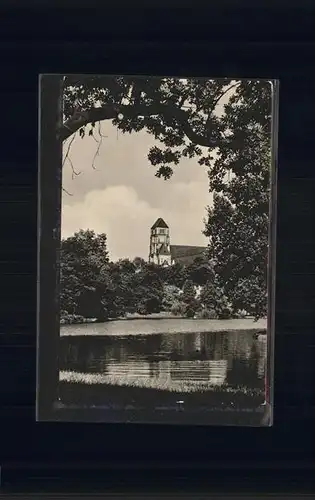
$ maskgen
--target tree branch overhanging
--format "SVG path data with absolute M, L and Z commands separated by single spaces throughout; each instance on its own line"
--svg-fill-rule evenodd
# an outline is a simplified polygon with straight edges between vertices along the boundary
M 160 103 L 156 104 L 141 104 L 137 105 L 115 104 L 109 103 L 101 107 L 94 108 L 84 111 L 75 113 L 74 115 L 63 123 L 59 130 L 59 137 L 61 141 L 64 141 L 82 127 L 86 126 L 87 124 L 105 120 L 111 120 L 117 118 L 120 113 L 129 118 L 135 118 L 139 116 L 147 117 L 157 115 L 163 115 L 166 117 L 175 118 L 179 126 L 181 126 L 185 134 L 192 143 L 201 146 L 214 148 L 220 144 L 217 138 L 211 138 L 211 131 L 207 131 L 207 135 L 203 135 L 195 132 L 189 122 L 189 112 L 180 108 L 175 105 L 168 105 Z

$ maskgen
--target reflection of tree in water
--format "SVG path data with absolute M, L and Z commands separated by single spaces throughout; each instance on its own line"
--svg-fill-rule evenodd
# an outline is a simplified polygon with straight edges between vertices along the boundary
M 184 353 L 185 357 L 186 355 L 188 356 L 196 351 L 195 346 L 195 334 L 189 334 L 184 336 Z
M 172 362 L 171 367 L 171 379 L 174 381 L 186 381 L 192 383 L 205 382 L 214 385 L 221 385 L 226 381 L 227 369 L 227 360 L 204 360 L 202 361 L 182 361 Z
M 162 363 L 162 361 L 158 362 L 154 361 L 150 361 L 149 364 L 149 374 L 151 378 L 158 378 L 160 370 L 159 367 L 160 363 Z
M 204 333 L 201 336 L 201 353 L 207 356 L 208 359 L 214 359 L 214 354 L 216 346 L 216 334 L 212 334 Z
M 170 375 L 172 380 L 175 381 L 202 382 L 209 382 L 210 378 L 210 368 L 209 361 L 203 361 L 197 362 L 187 360 L 189 361 L 182 361 L 172 362 Z
M 257 354 L 256 346 L 253 344 L 251 348 L 250 354 L 249 358 L 239 357 L 234 358 L 232 365 L 227 375 L 227 383 L 233 385 L 238 385 L 245 386 L 250 388 L 259 387 L 263 388 L 263 384 L 259 383 L 257 376 L 258 372 L 258 363 L 259 357 Z
M 258 356 L 258 374 L 259 378 L 263 378 L 265 374 L 265 370 L 267 353 L 267 339 L 265 338 L 261 338 L 263 339 L 258 339 L 256 344 L 257 348 Z
M 164 334 L 162 335 L 161 336 L 161 352 L 163 352 L 168 353 L 172 351 L 174 344 L 174 338 L 176 335 L 177 334 L 170 335 Z
M 225 383 L 227 378 L 228 363 L 227 360 L 221 359 L 219 360 L 213 360 L 209 361 L 210 367 L 210 381 L 212 385 L 221 385 Z
M 101 358 L 99 350 L 93 349 L 93 345 L 85 339 L 77 338 L 62 338 L 60 344 L 60 369 L 65 370 L 97 372 L 100 371 L 100 360 Z
M 142 358 L 138 359 L 130 359 L 126 362 L 121 362 L 117 363 L 116 361 L 112 360 L 108 362 L 107 366 L 106 375 L 117 377 L 123 380 L 127 383 L 137 381 L 137 379 L 150 377 L 150 366 L 147 360 Z
M 185 340 L 185 335 L 183 334 L 173 333 L 175 334 L 163 334 L 161 337 L 161 341 L 160 352 L 165 354 L 172 359 L 180 359 L 184 354 L 187 350 L 185 346 L 187 344 L 187 340 Z M 188 337 L 191 334 L 187 334 Z
M 115 342 L 119 342 L 123 351 L 129 356 L 146 355 L 152 355 L 160 352 L 162 343 L 162 335 L 156 334 L 145 336 L 130 336 L 121 338 L 117 337 Z
M 177 334 L 163 335 L 161 346 L 161 351 L 170 356 L 170 359 L 177 360 L 183 359 L 188 360 L 193 360 L 198 359 L 202 360 L 211 359 L 221 359 L 224 357 L 224 353 L 227 349 L 227 339 L 212 333 L 207 334 L 203 333 L 194 334 L 188 333 L 186 334 Z
M 87 358 L 87 354 L 91 352 L 84 347 L 88 344 L 84 341 L 81 341 L 81 339 L 69 340 L 62 337 L 60 344 L 60 369 L 65 369 L 77 371 L 85 371 Z
M 171 369 L 172 361 L 168 360 L 164 360 L 166 361 L 160 361 L 160 362 L 156 364 L 156 371 L 155 373 L 161 384 L 169 383 L 171 379 Z
M 250 358 L 252 350 L 252 346 L 254 343 L 253 335 L 242 332 L 233 332 L 229 335 L 227 335 L 228 343 L 228 352 L 233 355 L 233 358 L 237 358 L 246 360 Z
M 226 335 L 222 334 L 217 334 L 215 338 L 214 360 L 220 360 L 227 359 L 228 355 L 228 340 Z
M 225 381 L 232 385 L 244 385 L 250 387 L 255 387 L 260 384 L 259 379 L 263 379 L 266 351 L 266 341 L 259 342 L 253 339 L 251 334 L 233 332 L 229 333 L 167 334 L 160 335 L 156 334 L 145 336 L 113 336 L 93 338 L 89 337 L 67 337 L 61 338 L 60 356 L 60 370 L 70 370 L 93 373 L 97 372 L 132 377 L 142 376 L 157 378 L 193 381 L 204 380 L 219 385 Z
M 65 370 L 69 369 L 76 364 L 78 357 L 78 345 L 69 340 L 65 337 L 60 339 L 59 350 L 59 366 L 61 370 Z
M 194 343 L 194 349 L 196 352 L 200 352 L 201 350 L 202 344 L 201 333 L 197 333 L 195 334 Z

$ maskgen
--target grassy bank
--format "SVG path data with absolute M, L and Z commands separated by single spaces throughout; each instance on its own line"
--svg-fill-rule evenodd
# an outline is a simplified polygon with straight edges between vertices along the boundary
M 123 408 L 130 409 L 142 409 L 149 410 L 158 407 L 172 407 L 176 408 L 178 405 L 177 401 L 184 401 L 185 410 L 192 410 L 195 408 L 211 408 L 216 407 L 220 409 L 244 409 L 248 408 L 255 409 L 264 402 L 264 394 L 262 390 L 256 389 L 249 389 L 245 387 L 230 387 L 226 386 L 216 387 L 206 387 L 202 388 L 197 391 L 195 387 L 187 385 L 172 391 L 164 389 L 163 386 L 152 388 L 144 386 L 140 387 L 132 385 L 112 385 L 109 383 L 99 383 L 94 379 L 90 379 L 90 383 L 79 376 L 77 377 L 73 376 L 64 377 L 59 384 L 59 393 L 61 401 L 65 404 L 71 404 L 91 406 L 105 405 L 113 409 Z

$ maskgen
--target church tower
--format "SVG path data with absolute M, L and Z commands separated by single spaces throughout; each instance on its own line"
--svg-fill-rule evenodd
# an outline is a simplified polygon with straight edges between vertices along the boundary
M 150 235 L 150 241 L 149 262 L 154 263 L 158 265 L 171 265 L 172 262 L 170 248 L 170 241 L 169 228 L 165 221 L 161 218 L 158 218 L 151 228 Z

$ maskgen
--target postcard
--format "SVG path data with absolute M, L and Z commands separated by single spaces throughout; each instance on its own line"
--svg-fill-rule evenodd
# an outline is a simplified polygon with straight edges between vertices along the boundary
M 210 425 L 271 426 L 273 419 L 273 374 L 277 113 L 278 82 L 262 79 L 254 79 L 97 75 L 40 75 L 39 197 L 38 354 L 37 420 L 55 420 Z

